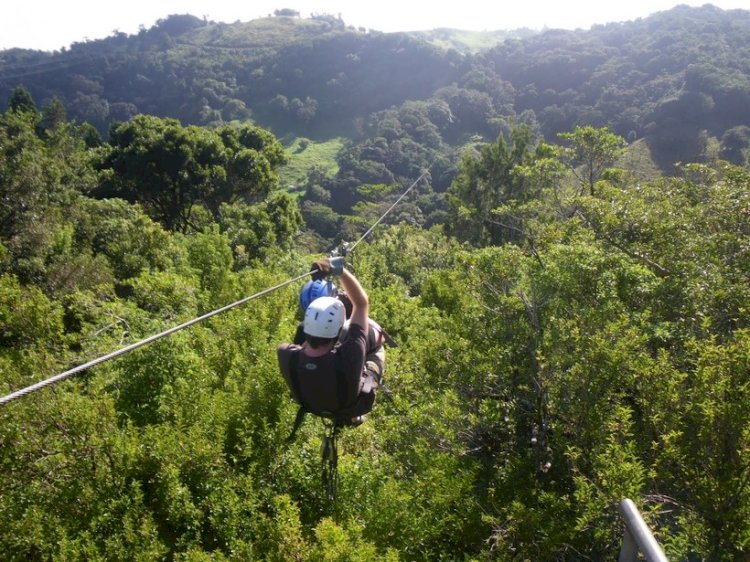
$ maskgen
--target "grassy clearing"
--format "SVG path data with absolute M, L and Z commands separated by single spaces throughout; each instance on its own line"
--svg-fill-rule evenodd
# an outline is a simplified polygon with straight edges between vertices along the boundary
M 462 53 L 477 53 L 488 50 L 510 38 L 519 39 L 531 36 L 538 32 L 528 29 L 503 30 L 491 31 L 471 31 L 447 28 L 440 28 L 427 31 L 414 31 L 407 34 L 418 37 L 444 50 L 454 49 Z
M 615 166 L 628 170 L 641 181 L 651 181 L 661 176 L 661 172 L 653 160 L 647 142 L 643 139 L 639 139 L 628 146 L 626 152 L 615 162 Z
M 222 23 L 213 23 L 190 32 L 189 42 L 196 45 L 202 45 L 214 48 L 247 48 L 276 50 L 292 43 L 312 40 L 324 33 L 332 31 L 330 24 L 319 20 L 291 17 L 267 17 L 244 22 L 237 21 L 232 24 Z
M 308 171 L 315 167 L 321 168 L 333 176 L 338 170 L 336 156 L 344 145 L 344 139 L 340 137 L 321 142 L 316 142 L 303 137 L 297 137 L 289 144 L 285 146 L 289 161 L 280 171 L 281 179 L 281 185 L 288 188 L 305 183 Z

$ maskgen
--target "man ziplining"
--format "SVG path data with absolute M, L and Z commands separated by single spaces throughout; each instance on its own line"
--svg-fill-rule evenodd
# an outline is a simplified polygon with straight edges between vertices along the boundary
M 387 336 L 377 324 L 369 319 L 369 302 L 367 294 L 353 274 L 344 268 L 344 258 L 338 257 L 318 261 L 312 265 L 312 281 L 304 286 L 300 300 L 301 305 L 306 308 L 301 330 L 304 342 L 299 334 L 293 343 L 282 344 L 277 351 L 280 369 L 295 401 L 301 405 L 295 424 L 295 431 L 299 426 L 306 411 L 331 420 L 338 426 L 359 425 L 373 406 L 377 387 L 381 385 L 385 354 L 383 346 Z M 330 275 L 339 277 L 345 293 L 344 302 L 335 296 L 336 292 L 332 283 L 323 281 Z M 347 323 L 346 301 L 351 302 L 351 312 Z
M 310 275 L 305 273 L 202 315 L 82 364 L 0 397 L 0 406 L 59 382 L 98 365 L 116 358 L 229 310 L 261 297 Z M 376 323 L 369 321 L 368 339 L 370 343 L 367 360 L 368 372 L 381 388 L 385 389 L 380 381 L 383 370 L 383 362 L 377 363 L 377 352 L 374 356 L 371 351 L 382 346 L 384 340 L 394 344 Z M 313 280 L 320 281 L 330 274 L 343 276 L 343 258 L 335 258 L 331 260 L 322 260 L 313 265 Z M 290 362 L 290 356 L 297 352 L 303 345 L 298 345 L 293 350 L 290 345 L 283 351 L 279 348 L 279 362 L 287 383 L 292 389 L 294 397 L 299 403 L 302 395 L 293 391 L 290 367 L 294 367 L 296 373 L 296 363 Z M 374 229 L 391 211 L 429 172 L 425 171 L 412 184 L 360 238 L 348 248 L 349 253 L 370 234 Z M 358 408 L 366 413 L 371 409 L 374 398 L 373 390 L 369 407 L 365 407 L 366 399 Z M 347 272 L 347 277 L 351 278 L 364 296 L 367 309 L 367 297 L 359 284 L 353 276 Z M 301 408 L 295 423 L 295 430 L 301 422 L 305 410 Z M 362 421 L 359 414 L 349 419 L 349 425 Z M 369 395 L 361 389 L 356 398 Z M 369 364 L 372 356 L 374 368 Z M 343 284 L 346 291 L 348 280 Z M 339 401 L 346 406 L 346 401 Z M 342 342 L 348 338 L 341 337 Z M 311 349 L 312 345 L 305 343 Z

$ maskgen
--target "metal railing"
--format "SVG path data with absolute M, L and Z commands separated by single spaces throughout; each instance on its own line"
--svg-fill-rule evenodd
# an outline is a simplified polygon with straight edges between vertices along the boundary
M 622 547 L 619 554 L 618 562 L 637 562 L 639 550 L 648 562 L 668 562 L 667 558 L 643 519 L 639 511 L 632 500 L 625 498 L 618 504 L 625 523 L 625 530 Z

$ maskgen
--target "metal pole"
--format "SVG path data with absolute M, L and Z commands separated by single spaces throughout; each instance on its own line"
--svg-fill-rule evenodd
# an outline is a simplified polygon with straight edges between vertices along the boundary
M 668 562 L 667 558 L 643 519 L 639 511 L 632 500 L 625 498 L 619 503 L 619 508 L 625 522 L 626 528 L 623 540 L 623 545 L 618 560 L 620 562 L 636 562 L 638 550 L 642 552 L 648 562 Z
M 626 526 L 623 538 L 622 546 L 618 558 L 618 562 L 637 562 L 638 558 L 638 546 Z

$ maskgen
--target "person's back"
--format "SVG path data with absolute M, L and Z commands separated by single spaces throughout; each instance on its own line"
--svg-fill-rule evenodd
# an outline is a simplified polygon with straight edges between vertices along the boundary
M 330 272 L 341 275 L 341 281 L 352 302 L 353 307 L 347 334 L 339 343 L 338 336 L 344 323 L 345 315 L 343 303 L 332 297 L 319 297 L 308 307 L 303 324 L 305 342 L 301 344 L 282 344 L 278 349 L 278 358 L 281 371 L 294 399 L 306 410 L 315 414 L 333 418 L 339 423 L 356 423 L 355 419 L 371 410 L 374 399 L 374 388 L 363 394 L 362 387 L 368 378 L 364 376 L 367 338 L 369 303 L 366 293 L 354 276 L 343 268 L 343 259 L 318 261 L 314 266 L 317 270 L 313 278 L 321 278 Z

